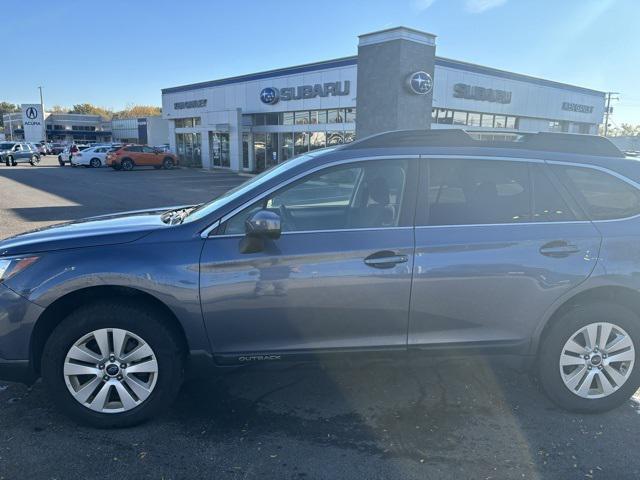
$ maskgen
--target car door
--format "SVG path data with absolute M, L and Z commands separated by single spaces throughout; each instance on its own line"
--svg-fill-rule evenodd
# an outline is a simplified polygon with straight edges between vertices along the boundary
M 141 157 L 143 158 L 144 163 L 140 163 L 149 166 L 152 165 L 157 165 L 160 163 L 159 156 L 156 151 L 152 147 L 143 146 L 142 149 L 142 153 Z
M 12 154 L 14 161 L 18 162 L 22 160 L 24 156 L 24 145 L 20 143 L 19 143 L 14 146 Z
M 220 362 L 238 360 L 238 354 L 276 352 L 280 355 L 341 349 L 363 349 L 406 348 L 407 323 L 414 248 L 413 223 L 417 177 L 417 158 L 360 161 L 323 169 L 259 199 L 222 223 L 218 233 L 206 239 L 201 258 L 201 299 L 204 318 L 214 353 Z M 262 208 L 280 213 L 282 220 L 282 236 L 276 240 L 265 240 L 263 252 L 241 253 L 239 246 L 245 235 L 245 219 Z
M 559 297 L 585 280 L 594 268 L 602 239 L 598 231 L 541 162 L 468 159 L 427 159 L 420 191 L 418 222 L 416 229 L 416 251 L 409 332 L 409 346 L 502 346 L 517 349 L 528 342 L 545 311 Z
M 30 145 L 26 143 L 22 143 L 21 145 L 20 143 L 20 149 L 17 153 L 15 157 L 18 161 L 24 162 L 30 159 L 33 153 L 32 152 L 31 147 Z

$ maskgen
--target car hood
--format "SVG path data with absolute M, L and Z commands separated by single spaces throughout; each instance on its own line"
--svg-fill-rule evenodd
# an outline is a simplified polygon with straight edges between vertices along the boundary
M 87 218 L 46 227 L 25 233 L 0 241 L 0 256 L 16 255 L 65 249 L 113 245 L 135 241 L 155 230 L 170 227 L 161 220 L 162 213 L 172 209 L 185 208 L 185 206 L 176 206 L 126 212 Z

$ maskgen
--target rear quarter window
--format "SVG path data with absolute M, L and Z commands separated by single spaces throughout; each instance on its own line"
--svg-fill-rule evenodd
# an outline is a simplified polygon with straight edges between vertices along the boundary
M 640 214 L 640 191 L 629 183 L 611 174 L 590 168 L 561 166 L 552 166 L 553 170 L 559 175 L 561 179 L 574 194 L 592 220 L 608 220 L 626 218 Z

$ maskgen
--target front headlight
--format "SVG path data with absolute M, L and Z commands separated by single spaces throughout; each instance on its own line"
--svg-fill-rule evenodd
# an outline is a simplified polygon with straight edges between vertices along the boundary
M 0 282 L 7 280 L 24 270 L 36 262 L 40 258 L 36 256 L 24 256 L 20 257 L 0 258 Z

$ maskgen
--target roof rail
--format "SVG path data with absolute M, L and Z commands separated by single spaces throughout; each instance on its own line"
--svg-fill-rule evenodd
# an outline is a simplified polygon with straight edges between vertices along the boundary
M 435 129 L 431 130 L 401 130 L 385 132 L 367 137 L 344 145 L 343 150 L 370 148 L 401 147 L 411 147 L 432 146 L 437 147 L 460 146 L 475 146 L 476 142 L 467 132 L 461 129 Z
M 498 141 L 474 139 L 467 131 L 460 129 L 434 129 L 432 130 L 403 130 L 387 132 L 371 136 L 346 145 L 342 148 L 346 150 L 352 149 L 398 147 L 479 147 L 520 149 L 578 154 L 594 156 L 625 157 L 624 153 L 619 149 L 607 138 L 593 135 L 546 132 L 533 133 L 519 132 L 513 132 L 513 140 Z M 473 134 L 492 134 L 503 133 L 497 131 L 478 131 Z

